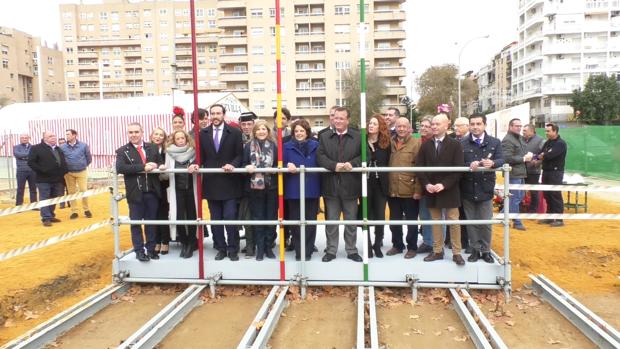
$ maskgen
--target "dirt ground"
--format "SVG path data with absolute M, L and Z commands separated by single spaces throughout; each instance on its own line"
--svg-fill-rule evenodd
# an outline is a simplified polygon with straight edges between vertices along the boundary
M 0 345 L 18 336 L 33 327 L 99 290 L 111 282 L 111 261 L 113 257 L 112 231 L 109 227 L 95 231 L 0 263 Z M 620 247 L 618 235 L 620 228 L 615 221 L 581 221 L 567 220 L 564 228 L 553 228 L 537 224 L 533 221 L 525 221 L 527 232 L 511 230 L 511 258 L 513 265 L 513 283 L 516 295 L 528 290 L 523 286 L 529 284 L 528 273 L 542 273 L 561 287 L 574 293 L 576 297 L 616 327 L 620 327 L 620 279 Z M 57 210 L 57 215 L 63 222 L 50 228 L 42 227 L 37 212 L 27 212 L 0 218 L 0 252 L 4 252 L 92 224 L 109 217 L 109 197 L 104 194 L 89 198 L 94 217 L 69 220 L 70 209 Z M 527 339 L 544 346 L 565 347 L 581 347 L 576 336 L 570 334 L 547 337 L 547 331 L 537 324 L 550 322 L 557 323 L 553 312 L 542 306 L 533 308 L 522 317 L 516 309 L 508 308 L 515 318 L 513 326 L 505 325 L 505 320 L 497 328 L 508 337 L 518 326 L 531 331 Z M 413 314 L 433 318 L 433 313 L 446 311 L 450 306 L 423 305 L 412 311 L 406 307 L 379 311 L 379 321 L 385 325 L 391 316 L 395 319 L 390 328 L 381 328 L 381 336 L 388 338 L 409 337 L 413 340 L 423 336 L 414 332 L 412 328 L 429 334 L 428 330 L 407 317 Z M 349 306 L 355 311 L 351 299 L 333 304 L 328 300 L 318 302 L 293 304 L 286 311 L 287 317 L 312 311 L 313 305 L 326 310 L 317 312 L 317 317 L 335 307 L 339 316 L 345 316 Z M 590 213 L 620 213 L 620 203 L 603 200 L 598 196 L 590 196 Z M 275 348 L 286 337 L 296 337 L 305 330 L 303 324 L 286 336 L 279 335 L 277 330 L 272 342 Z M 501 254 L 502 234 L 501 227 L 494 227 L 494 248 Z M 433 337 L 452 338 L 451 346 L 471 345 L 471 341 L 458 342 L 446 332 L 436 336 L 432 333 Z M 122 250 L 130 247 L 129 234 L 125 227 L 121 241 Z M 531 344 L 523 338 L 515 337 L 514 345 Z M 319 330 L 321 334 L 311 336 L 324 338 L 329 330 Z M 283 317 L 280 330 L 285 329 L 289 320 Z M 248 322 L 239 319 L 239 326 L 245 328 Z M 562 345 L 548 344 L 559 340 Z M 515 301 L 507 307 L 518 307 Z M 346 340 L 344 335 L 333 340 Z M 249 313 L 249 322 L 256 311 Z M 460 331 L 456 325 L 451 333 Z M 263 302 L 259 296 L 254 302 Z M 395 321 L 404 315 L 404 321 Z M 0 208 L 9 207 L 8 203 L 0 206 Z M 233 316 L 231 311 L 226 316 Z

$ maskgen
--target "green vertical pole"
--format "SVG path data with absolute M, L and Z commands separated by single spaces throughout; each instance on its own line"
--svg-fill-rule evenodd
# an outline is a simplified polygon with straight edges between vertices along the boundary
M 365 12 L 365 0 L 360 0 L 359 7 L 360 16 L 359 29 L 359 41 L 360 63 L 360 106 L 361 152 L 362 168 L 367 168 L 367 141 L 366 118 L 366 64 L 365 60 L 366 46 L 365 37 L 366 39 Z M 367 223 L 362 225 L 363 249 L 363 275 L 364 281 L 369 281 L 368 250 L 369 231 Z M 367 179 L 368 174 L 365 172 L 362 173 L 362 219 L 367 221 L 368 217 Z

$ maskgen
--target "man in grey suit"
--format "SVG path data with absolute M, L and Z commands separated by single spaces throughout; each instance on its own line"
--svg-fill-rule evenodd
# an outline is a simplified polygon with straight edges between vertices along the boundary
M 326 206 L 326 220 L 338 220 L 342 212 L 345 220 L 357 220 L 358 199 L 361 195 L 361 173 L 351 173 L 352 168 L 361 166 L 361 139 L 360 132 L 356 129 L 349 127 L 349 111 L 345 108 L 335 108 L 334 130 L 320 134 L 317 161 L 318 165 L 333 172 L 322 174 L 321 189 Z M 329 262 L 336 258 L 339 239 L 339 225 L 327 225 L 326 229 L 327 243 L 326 253 L 323 258 L 322 262 Z M 362 258 L 358 253 L 356 246 L 356 225 L 346 225 L 344 234 L 345 246 L 348 258 L 356 262 L 362 262 Z

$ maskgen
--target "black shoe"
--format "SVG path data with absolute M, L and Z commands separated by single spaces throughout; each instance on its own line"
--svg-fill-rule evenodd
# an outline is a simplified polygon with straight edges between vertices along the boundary
M 246 257 L 251 257 L 255 256 L 255 251 L 254 247 L 247 247 L 246 250 Z
M 361 256 L 358 253 L 348 254 L 347 258 L 356 262 L 362 262 L 363 260 Z
M 236 252 L 230 252 L 229 251 L 228 256 L 231 261 L 237 261 L 239 260 L 238 253 Z
M 193 255 L 193 249 L 191 244 L 189 244 L 185 252 L 185 256 L 182 258 L 191 258 Z
M 247 247 L 244 247 L 243 250 L 242 248 L 240 252 L 243 253 L 247 253 Z
M 92 213 L 88 210 L 84 212 L 85 217 L 90 218 L 92 218 L 93 214 L 92 216 Z
M 305 259 L 306 261 L 310 261 L 311 259 L 311 255 L 309 254 L 307 255 L 306 255 Z
M 418 247 L 417 251 L 419 254 L 424 253 L 429 253 L 433 252 L 432 246 L 430 246 L 424 243 L 423 243 Z
M 373 250 L 374 249 L 370 248 L 368 250 L 368 258 L 373 258 Z
M 467 261 L 470 262 L 477 262 L 481 257 L 480 252 L 476 251 L 472 251 L 471 255 L 468 257 Z
M 259 255 L 258 253 L 256 256 L 256 260 L 258 261 L 262 261 L 263 259 L 263 255 L 261 254 Z
M 69 218 L 72 219 L 70 220 L 76 219 L 78 218 L 78 214 L 76 213 L 72 213 Z
M 270 259 L 274 259 L 277 257 L 274 254 L 273 250 L 271 249 L 266 249 L 265 254 L 266 257 Z
M 289 252 L 291 251 L 295 251 L 295 247 L 294 244 L 290 243 L 286 246 L 285 251 Z
M 188 248 L 187 244 L 183 243 L 181 247 L 180 258 L 186 258 L 187 248 Z
M 153 251 L 152 251 L 148 253 L 148 257 L 153 260 L 157 260 L 159 259 L 159 255 Z
M 301 256 L 296 255 L 295 258 L 296 261 L 301 261 Z
M 323 256 L 322 261 L 325 262 L 329 262 L 336 258 L 336 255 L 328 253 L 327 253 Z
M 215 257 L 215 260 L 220 261 L 218 260 L 223 260 L 227 255 L 225 251 L 218 251 L 218 252 Z
M 384 256 L 381 250 L 381 247 L 379 246 L 373 246 L 373 250 L 376 257 L 379 258 L 383 258 Z
M 472 254 L 474 251 L 475 250 L 471 247 L 469 245 L 466 249 L 465 247 L 465 253 L 468 254 Z
M 481 258 L 487 263 L 494 263 L 494 260 L 492 256 L 489 252 L 484 252 L 483 254 L 482 252 Z
M 318 252 L 318 249 L 315 244 L 313 247 L 313 252 Z
M 143 252 L 136 252 L 136 258 L 141 262 L 147 262 L 151 259 Z
M 167 255 L 169 252 L 169 244 L 162 244 L 160 249 L 160 253 L 163 255 Z
M 554 227 L 560 227 L 564 226 L 564 222 L 559 220 L 556 220 L 554 221 L 550 223 L 549 222 L 549 226 Z

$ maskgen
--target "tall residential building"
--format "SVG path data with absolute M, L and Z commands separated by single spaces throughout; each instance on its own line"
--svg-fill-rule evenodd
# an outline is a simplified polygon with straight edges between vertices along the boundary
M 67 87 L 69 99 L 117 98 L 130 96 L 170 94 L 174 87 L 191 93 L 192 81 L 190 20 L 188 2 L 168 1 L 130 2 L 126 0 L 105 0 L 99 4 L 63 4 L 60 11 L 67 69 Z M 343 0 L 336 4 L 320 1 L 293 0 L 282 3 L 281 25 L 282 79 L 283 103 L 293 114 L 309 118 L 314 126 L 324 125 L 328 107 L 341 103 L 347 88 L 340 77 L 344 70 L 358 66 L 359 38 L 358 31 L 359 1 Z M 233 0 L 196 0 L 197 59 L 198 91 L 230 91 L 260 117 L 271 116 L 276 105 L 275 10 L 271 2 Z M 378 0 L 368 2 L 366 10 L 369 32 L 365 45 L 367 49 L 367 66 L 375 69 L 386 82 L 384 105 L 405 108 L 398 102 L 406 92 L 403 82 L 406 72 L 402 62 L 405 56 L 403 42 L 405 38 L 403 0 Z
M 65 100 L 65 86 L 63 72 L 63 54 L 56 48 L 50 48 L 41 43 L 41 39 L 15 29 L 0 26 L 0 98 L 4 104 L 12 103 L 33 102 L 54 101 Z
M 512 71 L 511 48 L 517 44 L 514 42 L 504 47 L 499 53 L 495 55 L 492 61 L 481 69 L 477 75 L 477 81 L 479 90 L 478 101 L 478 112 L 492 112 L 504 109 L 509 105 L 511 92 L 511 79 Z
M 536 118 L 536 122 L 565 121 L 573 115 L 573 109 L 568 105 L 572 91 L 583 87 L 591 74 L 612 74 L 620 72 L 620 2 L 616 0 L 519 0 L 519 35 L 518 44 L 513 51 L 513 67 L 512 98 L 514 103 L 530 102 L 531 116 Z

